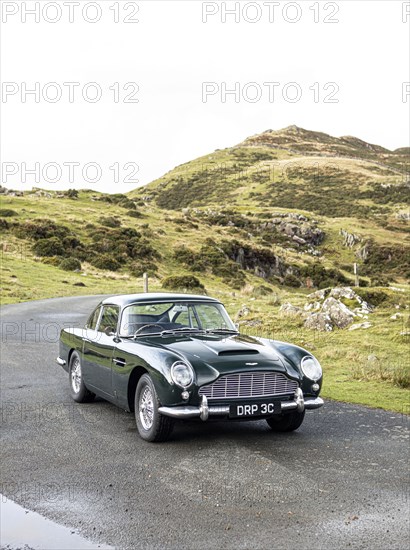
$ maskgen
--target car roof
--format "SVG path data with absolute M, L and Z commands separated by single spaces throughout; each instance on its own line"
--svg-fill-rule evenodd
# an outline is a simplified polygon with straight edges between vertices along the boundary
M 146 303 L 176 301 L 193 301 L 197 302 L 199 301 L 203 302 L 220 303 L 219 300 L 207 296 L 201 295 L 180 294 L 172 293 L 137 293 L 139 294 L 117 295 L 105 299 L 100 303 L 105 304 L 109 304 L 118 305 L 122 307 L 136 303 Z

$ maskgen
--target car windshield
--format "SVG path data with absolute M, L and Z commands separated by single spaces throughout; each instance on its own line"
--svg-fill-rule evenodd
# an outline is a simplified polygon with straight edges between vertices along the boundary
M 177 301 L 173 302 L 132 304 L 124 308 L 121 320 L 120 336 L 128 336 L 157 334 L 165 331 L 174 332 L 193 332 L 208 331 L 237 332 L 234 325 L 222 304 L 210 302 L 188 302 Z

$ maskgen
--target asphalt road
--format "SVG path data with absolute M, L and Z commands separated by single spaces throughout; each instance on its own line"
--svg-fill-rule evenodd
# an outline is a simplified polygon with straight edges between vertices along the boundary
M 2 308 L 1 398 L 1 494 L 95 541 L 112 545 L 119 549 L 138 548 L 166 548 L 339 549 L 343 548 L 402 549 L 409 547 L 409 417 L 335 402 L 327 402 L 321 410 L 308 412 L 301 428 L 292 434 L 273 434 L 264 422 L 230 423 L 186 423 L 176 428 L 172 442 L 150 445 L 137 437 L 133 416 L 102 400 L 80 406 L 70 400 L 67 374 L 54 362 L 58 352 L 58 330 L 62 325 L 82 323 L 99 297 L 74 297 L 11 305 Z

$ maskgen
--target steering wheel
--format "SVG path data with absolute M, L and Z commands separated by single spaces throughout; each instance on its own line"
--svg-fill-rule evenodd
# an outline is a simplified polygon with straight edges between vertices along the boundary
M 147 324 L 141 327 L 135 331 L 134 336 L 139 334 L 142 330 L 144 330 L 149 327 L 158 327 L 162 330 L 161 331 L 163 330 L 163 326 L 162 326 L 158 324 L 153 323 L 151 324 Z

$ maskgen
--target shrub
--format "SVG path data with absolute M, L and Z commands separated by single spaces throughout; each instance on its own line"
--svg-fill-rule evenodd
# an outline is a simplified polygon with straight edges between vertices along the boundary
M 1 218 L 0 219 L 0 229 L 7 230 L 8 230 L 10 226 L 8 222 L 5 219 Z
M 66 271 L 72 271 L 81 270 L 81 264 L 79 260 L 75 258 L 71 257 L 63 259 L 59 265 L 60 268 Z
M 77 199 L 78 197 L 78 191 L 75 189 L 69 189 L 65 192 L 65 196 L 72 199 Z
M 114 271 L 118 270 L 121 266 L 120 262 L 116 259 L 108 254 L 100 254 L 89 260 L 92 265 L 98 269 Z
M 128 210 L 126 213 L 128 216 L 136 218 L 141 218 L 143 215 L 137 210 L 136 209 L 134 210 L 130 209 L 132 210 Z
M 11 209 L 0 209 L 0 217 L 10 217 L 17 216 L 18 214 L 17 212 Z
M 142 277 L 145 272 L 151 277 L 156 275 L 157 271 L 157 265 L 153 262 L 148 260 L 148 261 L 141 260 L 137 262 L 133 262 L 130 266 L 129 270 L 132 275 L 136 277 Z
M 108 217 L 101 217 L 99 221 L 101 225 L 108 227 L 115 228 L 117 228 L 121 226 L 121 222 L 122 221 L 117 218 L 110 216 Z
M 47 219 L 42 219 L 44 220 L 29 221 L 19 224 L 16 228 L 15 233 L 17 237 L 22 238 L 35 239 L 33 240 L 45 239 L 53 237 L 63 238 L 70 234 L 70 230 L 66 226 L 62 226 L 57 224 L 51 220 Z
M 384 302 L 389 299 L 389 295 L 385 292 L 377 290 L 364 290 L 360 288 L 356 288 L 355 290 L 358 295 L 365 301 L 372 306 L 376 307 Z
M 351 284 L 351 281 L 346 277 L 337 269 L 327 269 L 319 263 L 314 263 L 312 264 L 307 264 L 300 268 L 300 277 L 303 279 L 311 278 L 315 287 L 321 288 L 325 288 L 337 285 L 342 285 Z
M 65 251 L 63 244 L 59 238 L 55 237 L 50 237 L 52 238 L 40 239 L 33 245 L 33 251 L 36 255 L 41 257 L 44 256 L 48 257 L 55 256 L 63 256 Z
M 171 290 L 184 290 L 195 291 L 203 293 L 205 291 L 205 287 L 198 278 L 192 275 L 187 276 L 173 276 L 163 279 L 162 283 L 162 287 Z
M 287 274 L 284 278 L 283 283 L 286 287 L 287 286 L 295 288 L 299 288 L 301 286 L 301 282 L 300 281 L 295 275 L 291 274 Z
M 265 285 L 260 285 L 256 287 L 255 287 L 252 293 L 255 296 L 266 296 L 271 295 L 273 291 L 272 290 L 271 288 Z
M 41 259 L 42 263 L 49 265 L 56 266 L 54 267 L 59 267 L 61 263 L 64 258 L 61 256 L 52 256 L 50 257 L 44 257 Z

